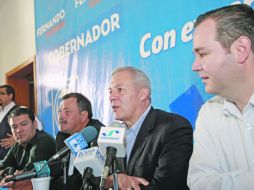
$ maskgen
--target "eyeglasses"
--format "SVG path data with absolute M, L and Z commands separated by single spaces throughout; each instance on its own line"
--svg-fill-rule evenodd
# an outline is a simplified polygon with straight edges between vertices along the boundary
M 0 95 L 4 95 L 9 93 L 0 92 Z

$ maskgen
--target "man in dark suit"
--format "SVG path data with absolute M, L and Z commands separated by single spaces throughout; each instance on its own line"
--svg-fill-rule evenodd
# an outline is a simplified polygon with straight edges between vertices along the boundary
M 175 114 L 165 112 L 161 110 L 155 109 L 151 106 L 151 86 L 148 78 L 145 73 L 132 67 L 122 67 L 117 69 L 112 73 L 112 77 L 109 88 L 111 106 L 115 115 L 115 119 L 123 121 L 127 125 L 126 135 L 127 148 L 126 161 L 126 173 L 122 173 L 118 174 L 119 189 L 133 189 L 138 190 L 142 189 L 157 190 L 188 190 L 186 181 L 189 161 L 192 151 L 193 146 L 192 137 L 192 128 L 189 122 L 184 118 Z M 112 187 L 112 176 L 109 176 L 106 184 L 106 188 Z
M 15 91 L 12 86 L 8 85 L 1 85 L 0 88 L 0 160 L 3 160 L 10 148 L 15 142 L 14 138 L 13 138 L 10 126 L 8 122 L 8 116 L 17 106 L 15 103 Z
M 62 101 L 59 108 L 58 115 L 59 122 L 60 126 L 60 131 L 56 137 L 56 151 L 60 150 L 67 145 L 65 145 L 64 140 L 69 137 L 73 134 L 80 131 L 87 126 L 92 126 L 96 128 L 99 134 L 100 127 L 104 125 L 99 121 L 92 118 L 93 114 L 92 113 L 92 109 L 90 101 L 83 95 L 79 93 L 70 93 L 62 96 Z M 82 175 L 78 171 L 73 165 L 74 155 L 70 154 L 63 159 L 67 161 L 66 165 L 67 170 L 66 183 L 64 183 L 63 168 L 62 170 L 61 165 L 54 167 L 53 172 L 57 177 L 53 180 L 50 189 L 55 190 L 79 190 L 82 185 Z M 89 147 L 95 145 L 96 141 L 95 140 L 89 143 Z

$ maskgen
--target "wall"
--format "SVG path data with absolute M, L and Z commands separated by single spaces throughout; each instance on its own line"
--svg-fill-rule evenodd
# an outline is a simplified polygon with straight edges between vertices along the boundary
M 2 0 L 0 10 L 0 24 L 1 28 L 0 43 L 0 84 L 5 83 L 5 73 L 9 71 L 15 67 L 19 65 L 35 54 L 35 44 L 34 13 L 34 0 L 6 0 L 4 1 Z

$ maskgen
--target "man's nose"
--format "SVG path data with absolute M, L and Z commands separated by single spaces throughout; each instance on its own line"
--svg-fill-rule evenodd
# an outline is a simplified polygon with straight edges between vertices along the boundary
M 196 57 L 192 65 L 192 70 L 197 72 L 202 70 L 203 69 L 202 65 L 198 59 Z
M 20 133 L 18 132 L 22 131 L 22 127 L 18 126 L 16 130 L 16 133 Z
M 111 91 L 109 96 L 109 100 L 112 101 L 116 99 L 116 93 L 113 91 Z

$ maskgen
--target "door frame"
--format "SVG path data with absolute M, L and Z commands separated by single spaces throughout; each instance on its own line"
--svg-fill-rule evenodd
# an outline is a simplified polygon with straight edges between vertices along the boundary
M 5 75 L 6 84 L 8 84 L 12 86 L 15 90 L 16 94 L 16 96 L 15 100 L 16 104 L 26 106 L 30 108 L 36 113 L 37 113 L 37 93 L 36 72 L 36 59 L 35 55 L 34 55 L 16 67 L 12 69 L 8 72 Z

